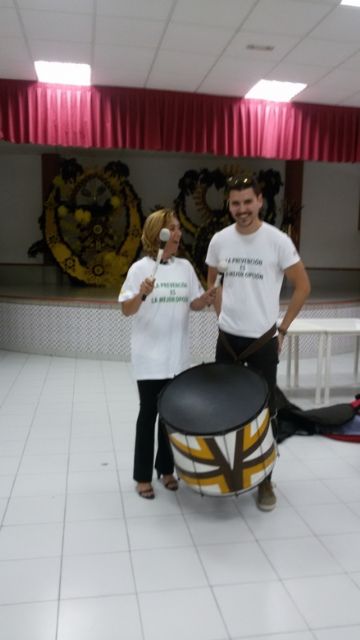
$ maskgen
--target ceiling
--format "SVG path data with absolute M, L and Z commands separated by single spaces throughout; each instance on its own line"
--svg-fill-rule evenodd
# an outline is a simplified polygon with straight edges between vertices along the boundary
M 92 84 L 99 85 L 139 87 L 242 97 L 260 78 L 307 83 L 307 87 L 295 101 L 360 107 L 360 9 L 339 6 L 340 0 L 0 0 L 0 78 L 36 80 L 33 63 L 37 59 L 90 63 L 92 70 Z

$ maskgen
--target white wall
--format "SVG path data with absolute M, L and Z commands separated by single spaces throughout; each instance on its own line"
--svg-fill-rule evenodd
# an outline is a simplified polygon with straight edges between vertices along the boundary
M 355 268 L 360 268 L 360 241 L 359 218 L 360 192 L 360 165 L 307 162 L 304 168 L 303 193 L 303 206 L 301 222 L 301 242 L 300 249 L 302 257 L 307 266 L 318 267 L 332 267 Z
M 163 153 L 145 153 L 141 152 L 65 150 L 0 144 L 0 262 L 14 262 L 34 264 L 34 259 L 27 258 L 27 251 L 30 245 L 41 237 L 38 221 L 42 209 L 41 194 L 41 152 L 56 152 L 68 157 L 76 157 L 84 167 L 104 166 L 109 160 L 120 160 L 127 164 L 130 170 L 130 180 L 142 201 L 143 210 L 145 214 L 156 204 L 171 206 L 174 199 L 178 194 L 178 181 L 187 170 L 205 168 L 214 169 L 235 166 L 255 171 L 272 168 L 279 171 L 284 179 L 286 163 L 276 160 L 219 158 L 210 156 Z M 300 251 L 306 265 L 313 267 L 360 267 L 360 233 L 358 229 L 360 172 L 360 165 L 315 163 L 305 163 Z M 216 194 L 214 189 L 211 196 L 211 205 L 216 206 Z M 40 255 L 36 262 L 43 261 Z
M 34 260 L 27 258 L 27 251 L 31 244 L 41 237 L 38 221 L 42 211 L 41 176 L 41 154 L 2 154 L 0 149 L 0 262 L 21 263 L 30 262 L 34 264 Z M 42 257 L 40 256 L 37 262 L 42 262 Z

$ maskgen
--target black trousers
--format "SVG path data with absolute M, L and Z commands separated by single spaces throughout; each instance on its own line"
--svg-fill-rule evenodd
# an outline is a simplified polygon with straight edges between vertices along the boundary
M 141 380 L 137 381 L 140 400 L 140 408 L 136 425 L 136 431 L 133 478 L 138 482 L 151 482 L 153 473 L 155 440 L 155 429 L 157 414 L 157 406 L 158 396 L 163 387 L 170 381 L 167 378 L 160 380 Z M 155 461 L 155 467 L 158 473 L 162 475 L 172 474 L 174 470 L 174 463 L 173 456 L 167 433 L 165 427 L 159 418 L 158 422 L 157 445 L 157 451 Z
M 278 355 L 278 342 L 277 337 L 274 337 L 244 361 L 252 370 L 261 374 L 265 379 L 269 388 L 269 409 L 272 429 L 275 440 L 277 436 L 276 405 L 276 388 L 277 368 L 279 360 Z M 227 341 L 235 353 L 239 356 L 255 339 L 236 336 L 223 332 Z M 216 347 L 216 362 L 225 363 L 234 363 L 234 357 L 226 348 L 219 334 Z M 272 478 L 272 471 L 268 477 Z
M 277 372 L 277 368 L 279 360 L 278 355 L 278 342 L 277 337 L 274 337 L 245 360 L 246 364 L 253 370 L 261 374 L 265 379 L 269 388 L 269 408 L 271 417 L 276 415 L 276 403 L 275 396 Z M 234 352 L 239 355 L 255 340 L 250 338 L 236 336 L 223 332 L 224 336 Z M 234 362 L 234 357 L 227 349 L 219 334 L 216 347 L 216 361 L 224 364 Z

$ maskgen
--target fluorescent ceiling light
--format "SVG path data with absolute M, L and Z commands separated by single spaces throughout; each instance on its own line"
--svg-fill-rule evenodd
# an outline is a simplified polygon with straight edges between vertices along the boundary
M 342 0 L 340 4 L 346 6 L 360 7 L 360 0 Z
M 245 96 L 245 98 L 260 99 L 271 101 L 286 102 L 290 101 L 292 97 L 293 97 L 302 91 L 307 85 L 302 83 L 283 82 L 272 80 L 263 80 L 263 79 L 253 86 Z
M 74 85 L 90 85 L 91 68 L 88 64 L 68 63 L 57 62 L 35 61 L 35 67 L 38 79 L 40 82 L 61 84 Z

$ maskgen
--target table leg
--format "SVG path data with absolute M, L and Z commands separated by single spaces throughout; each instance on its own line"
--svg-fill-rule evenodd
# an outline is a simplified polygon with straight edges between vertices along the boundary
M 359 360 L 360 340 L 360 335 L 357 335 L 356 338 L 355 354 L 354 367 L 354 377 L 356 383 L 358 381 L 359 369 Z
M 294 352 L 294 387 L 297 388 L 299 387 L 299 338 L 301 338 L 297 335 L 293 338 L 295 339 Z
M 322 378 L 323 370 L 324 348 L 324 343 L 326 337 L 324 333 L 321 333 L 319 337 L 318 348 L 316 381 L 315 404 L 321 404 L 321 396 Z
M 324 403 L 329 403 L 330 387 L 330 372 L 331 350 L 331 334 L 327 332 L 326 337 L 325 369 L 324 392 Z
M 293 337 L 292 335 L 288 335 L 288 343 L 287 360 L 286 379 L 286 383 L 288 388 L 290 388 L 291 384 L 291 363 L 292 353 L 293 341 Z

